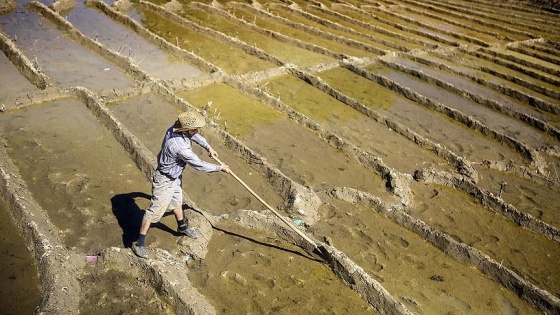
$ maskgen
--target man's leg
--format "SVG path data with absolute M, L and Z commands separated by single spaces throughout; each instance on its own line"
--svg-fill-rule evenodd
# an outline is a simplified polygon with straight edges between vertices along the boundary
M 133 253 L 142 258 L 149 258 L 145 247 L 145 238 L 152 223 L 160 220 L 171 201 L 173 197 L 175 180 L 171 180 L 163 175 L 156 171 L 152 177 L 152 194 L 151 203 L 144 215 L 140 228 L 138 241 L 132 246 Z
M 182 176 L 180 176 L 174 184 L 176 184 L 173 196 L 170 203 L 170 208 L 173 212 L 177 221 L 178 227 L 177 232 L 182 235 L 185 235 L 192 238 L 197 238 L 197 233 L 193 230 L 187 227 L 184 217 L 184 213 L 182 209 L 183 192 L 182 189 Z
M 143 217 L 140 229 L 139 237 L 136 243 L 132 245 L 132 249 L 134 253 L 138 256 L 142 258 L 148 258 L 148 255 L 146 250 L 144 246 L 145 246 L 145 238 L 149 229 L 151 225 L 151 222 L 150 222 L 144 218 Z
M 184 213 L 181 207 L 173 209 L 173 212 L 177 221 L 178 227 L 178 228 L 177 232 L 183 235 L 185 235 L 192 238 L 197 238 L 197 233 L 193 230 L 187 227 L 187 225 L 184 218 Z

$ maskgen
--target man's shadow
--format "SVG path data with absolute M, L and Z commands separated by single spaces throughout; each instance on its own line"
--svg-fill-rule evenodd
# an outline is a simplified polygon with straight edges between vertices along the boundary
M 133 242 L 137 240 L 139 236 L 139 231 L 145 211 L 144 209 L 140 209 L 135 200 L 137 198 L 144 198 L 148 200 L 151 200 L 151 195 L 141 192 L 130 192 L 132 193 L 118 194 L 111 198 L 112 210 L 117 220 L 117 221 L 123 232 L 122 237 L 123 244 L 126 249 L 132 246 Z M 152 223 L 151 226 L 168 232 L 174 235 L 179 235 L 178 233 L 159 221 L 158 223 Z M 169 212 L 164 213 L 164 217 L 174 213 L 167 211 Z
M 137 240 L 139 235 L 139 231 L 145 211 L 139 208 L 134 198 L 144 198 L 148 200 L 151 200 L 151 195 L 141 192 L 130 192 L 132 193 L 118 194 L 111 198 L 112 210 L 117 220 L 117 221 L 123 232 L 122 237 L 123 244 L 125 248 L 131 247 L 133 242 Z

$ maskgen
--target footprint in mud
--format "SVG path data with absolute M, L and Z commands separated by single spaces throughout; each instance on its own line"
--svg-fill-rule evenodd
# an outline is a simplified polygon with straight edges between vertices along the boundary
M 409 246 L 409 242 L 400 236 L 388 233 L 384 233 L 386 238 L 387 239 L 393 243 L 402 246 L 403 248 L 407 248 Z
M 248 197 L 242 197 L 240 198 L 236 196 L 231 196 L 227 201 L 229 204 L 237 208 L 243 209 L 247 208 L 251 201 L 252 200 Z

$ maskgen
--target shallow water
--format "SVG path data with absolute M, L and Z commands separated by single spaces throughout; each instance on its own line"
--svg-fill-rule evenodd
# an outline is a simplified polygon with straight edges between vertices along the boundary
M 538 286 L 556 295 L 560 294 L 560 274 L 551 270 L 557 270 L 560 254 L 560 247 L 557 243 L 526 229 L 522 229 L 510 220 L 483 207 L 468 196 L 449 188 L 431 184 L 418 183 L 414 185 L 415 197 L 414 205 L 410 208 L 410 213 L 433 227 L 448 234 L 458 241 L 464 243 L 477 249 L 514 271 Z
M 373 57 L 378 56 L 378 54 L 355 48 L 345 44 L 330 40 L 303 30 L 297 29 L 285 23 L 270 19 L 257 15 L 256 14 L 255 24 L 264 29 L 284 34 L 301 41 L 329 49 L 331 52 L 360 57 Z M 253 15 L 251 10 L 243 8 L 234 14 L 238 17 L 249 14 Z
M 479 186 L 491 192 L 496 196 L 500 196 L 500 191 L 502 190 L 501 197 L 507 203 L 513 205 L 519 210 L 547 223 L 557 228 L 560 228 L 560 212 L 558 206 L 560 203 L 560 194 L 557 187 L 537 184 L 530 180 L 495 170 L 479 169 Z M 503 190 L 501 185 L 505 183 Z
M 58 100 L 44 104 L 35 104 L 27 109 L 0 114 L 1 134 L 8 138 L 8 151 L 33 194 L 60 231 L 63 246 L 81 254 L 96 253 L 109 247 L 126 248 L 136 237 L 141 216 L 149 201 L 150 183 L 145 174 L 139 171 L 123 148 L 81 102 L 74 100 Z M 334 244 L 354 259 L 414 313 L 480 313 L 529 314 L 536 313 L 511 292 L 480 275 L 478 271 L 447 256 L 416 235 L 368 209 L 338 203 L 323 196 L 322 221 L 310 229 L 316 237 L 330 236 Z M 306 257 L 299 248 L 279 241 L 277 236 L 229 226 L 214 229 L 209 255 L 196 270 L 188 270 L 200 291 L 211 300 L 219 312 L 230 307 L 241 313 L 330 313 L 353 314 L 369 312 L 370 306 L 323 265 Z M 328 144 L 315 133 L 291 120 L 284 114 L 224 84 L 213 84 L 180 94 L 199 109 L 212 100 L 209 116 L 290 178 L 319 192 L 338 186 L 348 186 L 373 194 L 392 204 L 398 200 L 387 192 L 384 180 Z M 413 206 L 410 211 L 431 225 L 474 247 L 555 296 L 560 295 L 557 275 L 558 245 L 517 226 L 453 189 L 413 182 Z M 526 163 L 517 153 L 441 115 L 425 109 L 403 97 L 364 79 L 355 77 L 346 70 L 337 69 L 319 74 L 329 83 L 372 108 L 475 163 L 485 160 Z M 14 15 L 0 17 L 3 27 L 23 35 L 17 42 L 31 60 L 38 51 L 37 61 L 44 71 L 66 86 L 84 85 L 92 89 L 129 88 L 134 79 L 113 76 L 111 63 L 84 49 L 78 49 L 47 21 L 21 9 Z M 283 100 L 306 96 L 305 104 L 288 103 L 346 139 L 375 152 L 400 170 L 411 172 L 425 161 L 431 166 L 446 168 L 436 158 L 383 129 L 370 129 L 369 120 L 335 102 L 324 107 L 317 106 L 317 102 L 328 102 L 323 93 L 315 94 L 305 85 L 292 94 L 280 93 Z M 148 314 L 171 312 L 157 294 L 160 288 L 146 282 L 144 268 L 130 267 L 140 273 L 139 277 L 113 270 L 86 268 L 80 279 L 86 286 L 81 312 L 90 313 L 97 302 L 103 312 L 133 312 L 146 298 L 155 297 L 143 311 Z M 243 74 L 277 67 L 229 45 L 172 23 L 146 10 L 133 10 L 128 13 L 166 40 L 198 55 L 233 74 Z M 174 121 L 179 110 L 171 103 L 153 94 L 143 94 L 111 104 L 110 110 L 155 156 L 159 148 L 164 130 Z M 224 174 L 205 176 L 187 171 L 185 175 L 189 182 L 185 189 L 197 204 L 215 216 L 245 208 L 258 209 L 263 208 L 238 183 Z M 494 193 L 502 180 L 510 182 L 503 197 L 514 206 L 556 225 L 556 191 L 481 169 L 481 185 Z M 233 170 L 275 206 L 286 202 L 251 162 L 237 157 L 210 128 L 201 130 Z M 324 38 L 310 37 L 304 32 L 256 17 L 257 26 L 276 28 L 288 36 L 319 44 L 337 52 L 369 57 L 373 55 Z M 165 216 L 160 224 L 151 230 L 147 242 L 150 252 L 157 247 L 179 256 L 173 216 Z M 396 32 L 401 24 L 426 33 L 402 32 L 413 38 L 435 43 L 430 34 L 455 40 L 450 36 L 380 13 L 396 23 L 384 24 Z M 282 51 L 287 61 L 304 63 L 298 49 Z M 69 18 L 81 26 L 78 12 L 91 10 L 79 5 Z M 236 10 L 235 15 L 250 20 L 248 11 Z M 112 25 L 126 36 L 126 30 L 111 22 L 102 26 Z M 95 30 L 84 20 L 84 33 Z M 269 51 L 277 51 L 290 46 L 282 43 Z M 149 70 L 158 78 L 158 68 Z M 365 130 L 376 134 L 360 136 Z M 38 47 L 31 47 L 37 35 Z M 55 49 L 62 41 L 65 49 Z M 108 40 L 111 32 L 103 31 Z
M 460 156 L 465 156 L 470 162 L 481 162 L 485 160 L 507 161 L 511 160 L 517 163 L 522 163 L 521 157 L 512 150 L 499 144 L 492 140 L 443 115 L 425 108 L 401 96 L 378 84 L 364 78 L 346 69 L 339 68 L 322 72 L 318 75 L 332 86 L 366 106 L 400 123 L 423 136 L 445 147 Z M 371 65 L 365 69 L 383 75 L 387 75 L 388 68 Z M 354 84 L 348 85 L 344 82 L 351 82 Z
M 23 76 L 4 54 L 0 54 L 0 67 L 2 70 L 2 75 L 0 75 L 0 92 L 1 90 L 0 101 L 4 104 L 5 109 L 12 107 L 11 103 L 6 102 L 7 104 L 2 102 L 4 99 L 11 98 L 22 98 L 39 90 Z
M 317 233 L 330 236 L 335 247 L 343 251 L 369 274 L 377 280 L 411 311 L 420 314 L 467 314 L 473 312 L 481 314 L 508 314 L 506 304 L 521 314 L 537 314 L 529 305 L 510 292 L 484 276 L 479 272 L 448 256 L 414 233 L 407 230 L 374 210 L 321 196 L 326 201 L 321 210 L 321 216 L 326 219 L 313 227 Z
M 294 76 L 283 76 L 260 84 L 266 87 L 271 95 L 279 95 L 284 103 L 317 122 L 341 137 L 376 157 L 382 158 L 387 165 L 405 173 L 412 173 L 417 169 L 423 167 L 431 167 L 450 171 L 451 167 L 444 160 L 429 152 L 418 147 L 412 142 L 387 127 L 367 118 L 363 115 L 349 106 L 329 96 Z M 345 81 L 349 78 L 338 76 L 339 80 Z
M 216 39 L 186 27 L 181 26 L 173 22 L 164 19 L 159 15 L 141 7 L 137 7 L 140 19 L 142 25 L 152 32 L 164 38 L 171 43 L 177 44 L 181 48 L 187 51 L 194 53 L 231 74 L 243 74 L 251 71 L 266 70 L 274 67 L 275 65 L 259 58 L 245 53 L 240 49 L 222 42 Z
M 28 109 L 0 117 L 2 134 L 7 137 L 9 146 L 8 152 L 36 200 L 45 210 L 58 229 L 67 246 L 76 247 L 82 253 L 92 254 L 110 246 L 122 246 L 133 238 L 143 213 L 139 209 L 146 205 L 146 198 L 150 193 L 150 185 L 147 179 L 139 170 L 122 147 L 104 127 L 99 124 L 83 104 L 74 99 L 56 101 L 39 107 Z M 122 195 L 129 195 L 134 207 L 126 208 L 124 213 L 115 212 L 116 200 Z M 138 204 L 134 203 L 134 196 L 138 197 Z
M 193 66 L 179 60 L 178 58 L 164 52 L 159 48 L 125 27 L 109 18 L 108 16 L 94 8 L 88 8 L 84 3 L 78 2 L 77 5 L 79 7 L 72 10 L 64 17 L 85 35 L 98 41 L 114 51 L 118 52 L 122 55 L 132 59 L 134 64 L 154 77 L 158 79 L 165 79 L 165 80 L 190 78 L 202 75 L 202 71 Z
M 513 118 L 498 113 L 464 98 L 451 92 L 419 79 L 413 77 L 404 73 L 391 72 L 384 75 L 388 78 L 396 82 L 417 92 L 422 95 L 438 102 L 445 106 L 455 109 L 466 115 L 470 116 L 492 130 L 521 142 L 532 148 L 539 148 L 558 143 L 557 140 Z
M 189 278 L 212 302 L 218 314 L 376 314 L 369 304 L 354 291 L 343 283 L 330 269 L 320 262 L 312 259 L 295 246 L 286 243 L 271 235 L 229 224 L 223 226 L 213 237 L 209 245 L 209 251 L 213 258 L 206 261 L 190 270 Z
M 560 118 L 554 115 L 548 115 L 537 109 L 529 107 L 523 102 L 504 95 L 490 88 L 479 85 L 466 78 L 449 73 L 408 60 L 398 60 L 396 63 L 412 69 L 418 70 L 428 75 L 436 78 L 446 83 L 452 84 L 457 88 L 464 90 L 479 96 L 484 99 L 490 100 L 496 102 L 505 107 L 511 109 L 516 112 L 524 113 L 531 116 L 553 125 L 560 125 Z M 481 105 L 474 103 L 467 103 L 463 106 L 457 102 L 449 102 L 444 105 L 452 108 L 456 108 L 467 114 L 473 115 L 475 117 L 481 117 L 483 121 L 493 123 L 484 123 L 490 127 L 495 122 L 501 120 L 494 118 L 498 113 Z M 527 133 L 536 132 L 526 128 L 535 128 L 521 125 L 520 127 L 508 126 L 508 128 L 520 130 L 516 133 Z M 506 115 L 499 114 L 500 118 Z M 505 84 L 502 80 L 500 83 Z
M 227 121 L 227 125 L 236 135 L 235 128 L 245 128 L 251 124 L 254 128 L 247 134 L 240 134 L 240 138 L 247 145 L 263 156 L 277 167 L 285 174 L 297 182 L 311 186 L 318 190 L 336 187 L 351 187 L 368 192 L 385 199 L 395 199 L 387 191 L 384 184 L 379 175 L 367 168 L 357 164 L 352 159 L 323 141 L 319 140 L 313 132 L 290 120 L 275 109 L 255 100 L 224 84 L 217 84 L 207 86 L 194 92 L 186 91 L 178 94 L 194 105 L 204 104 L 211 99 L 213 102 L 212 106 L 218 109 L 222 118 Z
M 276 57 L 284 62 L 288 61 L 301 67 L 305 67 L 321 63 L 326 63 L 335 62 L 334 58 L 323 55 L 286 43 L 282 42 L 271 37 L 248 29 L 219 16 L 201 9 L 195 8 L 185 4 L 182 10 L 179 14 L 189 20 L 205 26 L 210 27 L 223 33 L 236 38 L 248 44 L 264 50 L 269 54 Z
M 6 15 L 1 17 L 0 29 L 13 40 L 16 39 L 18 47 L 28 59 L 37 64 L 39 69 L 65 87 L 76 86 L 82 86 L 93 89 L 122 88 L 132 85 L 134 81 L 115 65 L 70 40 L 52 24 L 47 20 L 41 17 L 35 12 L 31 12 L 21 5 L 18 9 L 19 14 Z M 80 66 L 80 71 L 76 71 L 76 65 Z
M 32 314 L 39 303 L 42 291 L 39 281 L 39 274 L 37 264 L 35 258 L 31 252 L 27 249 L 26 243 L 14 221 L 7 205 L 4 200 L 0 200 L 0 214 L 3 218 L 0 222 L 0 251 L 2 255 L 0 262 L 0 300 L 3 314 Z

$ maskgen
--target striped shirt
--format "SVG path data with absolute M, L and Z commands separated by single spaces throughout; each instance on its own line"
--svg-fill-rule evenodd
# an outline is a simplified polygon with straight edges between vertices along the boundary
M 205 138 L 198 133 L 190 137 L 184 134 L 173 132 L 173 126 L 167 130 L 163 141 L 161 150 L 158 156 L 158 170 L 163 174 L 174 179 L 179 177 L 184 170 L 187 164 L 191 166 L 196 170 L 208 173 L 213 172 L 217 172 L 221 170 L 221 166 L 203 161 L 192 151 L 191 143 L 193 141 L 203 148 L 207 150 L 210 146 Z

